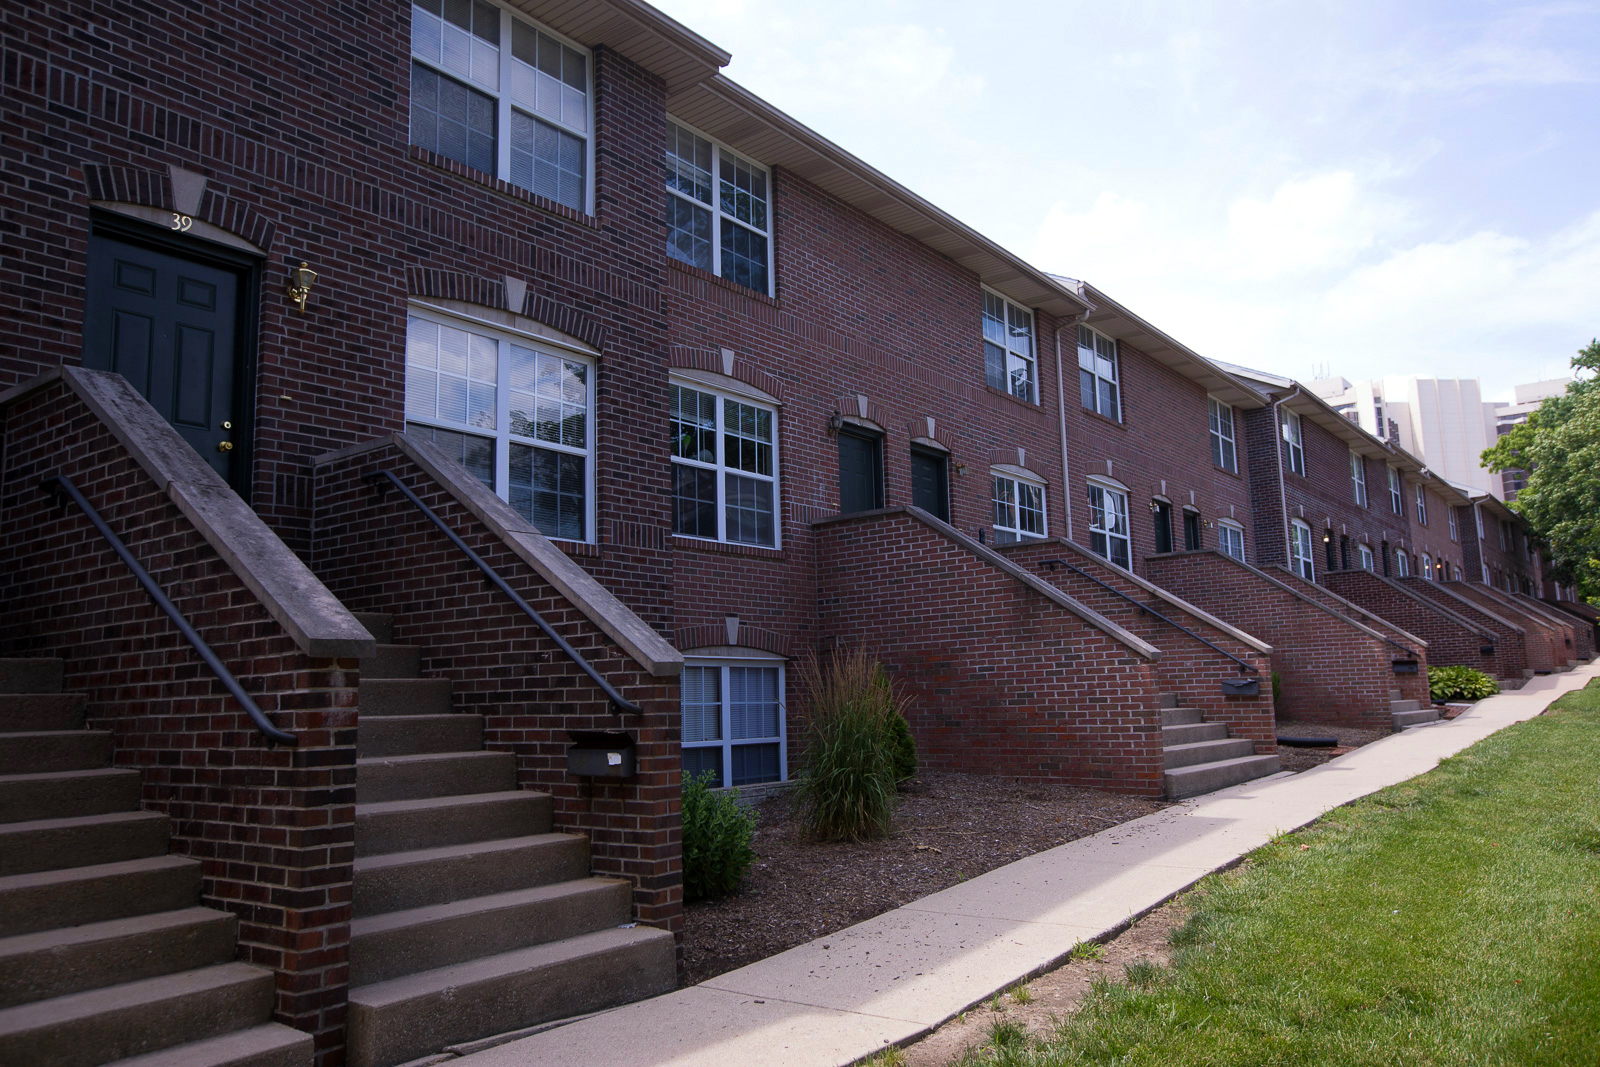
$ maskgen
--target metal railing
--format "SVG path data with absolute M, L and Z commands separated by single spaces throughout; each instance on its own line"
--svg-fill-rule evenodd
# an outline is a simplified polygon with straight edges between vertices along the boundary
M 495 569 L 474 551 L 430 508 L 390 470 L 379 470 L 364 475 L 365 480 L 373 482 L 382 490 L 391 484 L 438 529 L 483 573 L 485 579 L 501 591 L 597 685 L 620 712 L 644 714 L 639 706 L 625 699 L 587 660 L 582 654 L 557 633 L 541 615 L 518 594 L 498 573 Z
M 266 738 L 269 744 L 298 745 L 298 737 L 276 727 L 267 717 L 226 666 L 155 582 L 148 572 L 133 556 L 125 544 L 67 476 L 58 474 L 42 479 L 40 488 L 56 497 L 63 507 L 68 500 L 77 505 L 130 571 L 158 607 L 166 614 L 186 640 L 249 716 L 259 732 Z
M 1059 558 L 1054 558 L 1043 561 L 1049 567 L 1062 566 L 1097 585 L 1139 609 L 1141 613 L 1146 613 L 1184 633 L 1238 664 L 1241 669 L 1260 675 L 1258 668 L 1181 624 L 1163 615 L 1152 607 L 1141 602 L 1087 572 Z

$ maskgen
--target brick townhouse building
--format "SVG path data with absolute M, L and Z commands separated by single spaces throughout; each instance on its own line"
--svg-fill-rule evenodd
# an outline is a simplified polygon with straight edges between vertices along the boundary
M 213 0 L 183 7 L 0 7 L 5 238 L 0 311 L 0 964 L 44 976 L 0 1007 L 0 1061 L 100 1063 L 147 1053 L 213 1062 L 395 1065 L 470 1040 L 671 988 L 682 916 L 678 794 L 684 772 L 744 786 L 789 778 L 806 711 L 787 666 L 806 651 L 868 647 L 906 684 L 926 765 L 1181 796 L 1275 770 L 1273 674 L 1295 715 L 1390 722 L 1395 702 L 1425 698 L 1425 641 L 1325 588 L 1325 561 L 1402 578 L 1423 565 L 1522 574 L 1517 548 L 1461 548 L 1384 507 L 1385 474 L 1446 520 L 1473 506 L 1281 381 L 1233 371 L 1195 353 L 1088 283 L 1042 273 L 719 74 L 728 54 L 639 0 L 443 0 L 273 7 Z M 1528 606 L 1463 599 L 1452 627 L 1539 636 L 1541 663 L 1560 659 L 1560 628 Z M 1376 502 L 1349 501 L 1357 461 Z

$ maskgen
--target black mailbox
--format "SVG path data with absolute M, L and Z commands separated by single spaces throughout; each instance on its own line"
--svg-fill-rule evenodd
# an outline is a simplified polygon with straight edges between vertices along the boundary
M 1255 678 L 1227 678 L 1222 680 L 1222 691 L 1225 696 L 1257 696 L 1260 692 L 1260 680 Z
M 630 778 L 636 774 L 637 766 L 635 739 L 627 733 L 589 732 L 569 732 L 573 743 L 567 750 L 567 767 L 570 774 L 591 777 Z
M 1496 650 L 1496 646 L 1492 644 L 1487 644 L 1480 646 L 1480 653 L 1484 655 L 1493 655 Z
M 1418 661 L 1414 659 L 1397 659 L 1392 661 L 1393 672 L 1396 674 L 1414 674 L 1418 673 L 1419 667 Z

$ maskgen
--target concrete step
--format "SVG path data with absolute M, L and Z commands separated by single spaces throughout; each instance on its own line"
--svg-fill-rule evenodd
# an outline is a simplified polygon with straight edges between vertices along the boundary
M 138 809 L 142 788 L 142 778 L 138 771 L 118 768 L 98 769 L 0 776 L 0 823 L 97 814 Z
M 367 985 L 618 926 L 631 919 L 632 897 L 630 883 L 622 879 L 590 877 L 551 885 L 538 886 L 356 919 L 351 923 L 350 985 Z
M 110 765 L 113 735 L 108 731 L 69 730 L 65 731 L 24 731 L 0 733 L 0 775 L 91 769 Z
M 201 863 L 184 857 L 163 855 L 117 862 L 27 873 L 0 877 L 0 938 L 193 906 L 199 897 Z
M 235 953 L 237 919 L 228 913 L 199 906 L 83 925 L 53 929 L 0 939 L 0 1008 L 231 961 Z
M 17 694 L 0 693 L 0 732 L 77 730 L 83 728 L 85 715 L 85 698 L 80 694 L 70 693 Z
M 167 854 L 170 835 L 170 819 L 159 812 L 131 811 L 57 819 L 47 819 L 0 824 L 0 876 L 108 863 Z
M 52 1067 L 95 1067 L 108 1061 L 160 1050 L 268 1022 L 274 1003 L 274 977 L 271 971 L 240 963 L 224 964 L 115 985 L 0 1010 L 0 1064 L 48 1064 Z
M 1416 708 L 1412 710 L 1395 711 L 1391 713 L 1392 729 L 1397 731 L 1410 727 L 1422 725 L 1440 720 L 1440 715 L 1437 709 L 1430 708 Z
M 1157 695 L 1158 708 L 1163 710 L 1176 709 L 1180 706 L 1180 702 L 1179 695 L 1175 693 L 1162 693 Z
M 672 990 L 676 983 L 676 947 L 670 932 L 642 926 L 604 930 L 349 990 L 347 1065 L 351 1067 L 389 1067 L 438 1051 L 449 1045 L 637 1000 Z
M 1169 799 L 1180 799 L 1205 793 L 1275 773 L 1280 769 L 1279 757 L 1275 754 L 1248 756 L 1172 769 L 1165 772 L 1166 791 Z
M 1399 689 L 1390 689 L 1390 700 L 1400 700 L 1403 696 L 1403 692 Z
M 1194 708 L 1172 708 L 1161 710 L 1162 727 L 1197 724 L 1203 722 L 1203 715 L 1200 709 Z
M 1416 711 L 1421 707 L 1420 703 L 1416 700 L 1407 700 L 1395 699 L 1390 701 L 1390 709 L 1392 713 L 1398 713 Z
M 370 856 L 548 833 L 552 824 L 553 802 L 549 794 L 517 790 L 358 805 L 355 811 L 355 844 L 357 856 Z
M 1171 769 L 1252 755 L 1255 751 L 1254 742 L 1245 738 L 1226 738 L 1170 746 L 1164 749 L 1165 767 Z
M 57 693 L 63 688 L 64 662 L 57 658 L 0 658 L 0 693 L 19 694 Z
M 523 888 L 583 878 L 590 870 L 588 839 L 579 835 L 549 833 L 357 858 L 354 865 L 353 912 L 357 918 Z
M 314 1042 L 311 1035 L 277 1023 L 265 1023 L 212 1038 L 162 1049 L 157 1052 L 115 1061 L 105 1067 L 312 1067 L 314 1056 Z
M 1195 722 L 1168 726 L 1164 726 L 1162 731 L 1164 747 L 1194 743 L 1204 741 L 1224 739 L 1228 737 L 1228 727 L 1222 723 Z
M 358 704 L 362 714 L 383 716 L 449 714 L 453 711 L 452 681 L 447 678 L 430 678 L 370 679 L 362 677 L 358 687 Z
M 358 725 L 357 755 L 362 758 L 480 750 L 483 746 L 484 716 L 468 714 L 376 716 L 361 714 Z
M 467 794 L 503 792 L 517 788 L 516 757 L 511 751 L 479 751 L 432 753 L 357 760 L 356 802 L 362 804 Z
M 420 676 L 421 648 L 415 645 L 389 644 L 380 643 L 372 657 L 363 657 L 359 662 L 361 679 L 414 679 Z
M 373 637 L 380 644 L 388 644 L 393 643 L 393 615 L 386 613 L 352 612 L 353 616 Z

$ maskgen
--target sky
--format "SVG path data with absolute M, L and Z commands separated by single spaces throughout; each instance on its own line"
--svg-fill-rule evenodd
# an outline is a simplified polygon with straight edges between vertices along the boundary
M 1041 269 L 1084 279 L 1203 355 L 1306 380 L 1332 375 L 1354 380 L 1396 374 L 1481 378 L 1485 399 L 1510 399 L 1512 384 L 1567 375 L 1571 356 L 1600 332 L 1600 1 L 1509 3 L 1338 0 L 947 2 L 943 0 L 654 0 L 661 9 L 733 54 L 726 75 Z

